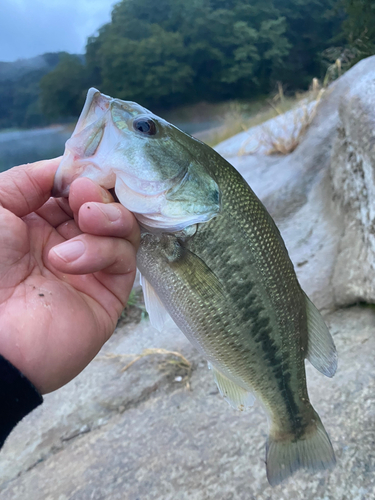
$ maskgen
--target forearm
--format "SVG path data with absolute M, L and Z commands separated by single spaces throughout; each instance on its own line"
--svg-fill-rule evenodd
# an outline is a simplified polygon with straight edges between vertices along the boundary
M 43 398 L 27 378 L 4 358 L 0 354 L 0 448 L 1 448 L 12 429 L 29 413 L 43 402 Z

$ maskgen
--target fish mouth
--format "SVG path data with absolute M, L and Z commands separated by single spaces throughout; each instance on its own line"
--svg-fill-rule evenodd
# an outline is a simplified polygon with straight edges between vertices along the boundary
M 110 113 L 112 98 L 102 93 L 95 88 L 90 88 L 87 94 L 84 106 L 71 137 L 66 141 L 64 155 L 55 175 L 54 184 L 51 193 L 52 197 L 68 197 L 71 183 L 77 178 L 84 175 L 88 170 L 93 174 L 96 172 L 100 173 L 100 168 L 92 157 L 96 152 L 103 138 L 105 126 Z M 104 187 L 114 188 L 115 180 L 111 175 L 110 185 L 108 182 L 98 182 Z
M 73 154 L 71 153 L 64 156 L 55 175 L 53 187 L 51 191 L 51 196 L 56 198 L 69 196 L 70 187 L 74 180 L 81 177 L 86 177 L 92 180 L 104 188 L 109 190 L 115 188 L 116 177 L 114 173 L 107 174 L 103 176 L 103 174 L 99 166 L 94 162 L 89 159 L 75 159 Z
M 119 125 L 119 121 L 123 125 L 127 120 L 144 113 L 150 114 L 150 112 L 135 102 L 125 101 L 103 94 L 97 89 L 93 87 L 88 90 L 88 91 L 83 109 L 80 115 L 73 133 L 73 136 L 85 129 L 89 126 L 96 122 L 101 121 L 105 122 L 110 120 L 114 126 L 120 130 L 124 130 L 122 126 Z M 117 115 L 121 112 L 121 118 Z
M 71 184 L 75 179 L 86 176 L 104 188 L 111 190 L 116 200 L 121 202 L 125 206 L 133 199 L 132 208 L 135 212 L 139 205 L 134 202 L 136 197 L 150 199 L 150 204 L 159 206 L 161 197 L 181 182 L 186 173 L 184 168 L 173 177 L 165 179 L 156 174 L 149 178 L 142 174 L 142 168 L 132 165 L 127 165 L 126 156 L 120 152 L 124 148 L 128 135 L 127 129 L 131 127 L 131 122 L 134 117 L 147 111 L 136 103 L 114 99 L 103 94 L 95 88 L 90 88 L 81 114 L 71 137 L 66 143 L 64 155 L 55 176 L 52 192 L 52 197 L 68 197 Z M 108 159 L 111 155 L 117 158 L 112 162 Z M 126 190 L 126 196 L 121 192 Z
M 117 203 L 121 203 L 117 196 L 116 192 L 115 191 L 114 187 L 109 189 L 108 190 L 114 199 L 115 202 Z
M 111 97 L 101 93 L 98 89 L 92 87 L 88 91 L 85 102 L 84 106 L 80 115 L 73 133 L 73 136 L 80 132 L 99 119 L 103 118 L 105 114 L 107 114 L 110 108 L 110 105 L 113 100 Z

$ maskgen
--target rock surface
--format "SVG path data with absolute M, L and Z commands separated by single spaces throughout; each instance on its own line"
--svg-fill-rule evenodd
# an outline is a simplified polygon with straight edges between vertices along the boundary
M 335 195 L 345 213 L 345 231 L 340 246 L 333 282 L 337 304 L 342 305 L 352 304 L 356 299 L 375 303 L 375 290 L 373 285 L 375 277 L 375 120 L 375 68 L 371 72 L 354 81 L 339 108 L 339 122 L 338 135 L 334 145 L 331 169 L 332 181 Z
M 217 147 L 244 176 L 277 221 L 303 287 L 324 313 L 339 352 L 339 370 L 332 380 L 326 379 L 307 363 L 307 375 L 311 399 L 330 435 L 337 457 L 337 467 L 333 470 L 313 475 L 300 471 L 284 484 L 272 489 L 266 481 L 264 461 L 267 424 L 259 404 L 246 413 L 236 413 L 220 397 L 205 362 L 172 324 L 160 335 L 145 321 L 120 328 L 104 347 L 98 357 L 79 377 L 59 391 L 46 396 L 44 404 L 30 415 L 13 431 L 0 455 L 0 496 L 2 500 L 89 500 L 218 499 L 294 500 L 366 500 L 375 498 L 375 307 L 352 305 L 361 300 L 373 302 L 373 258 L 375 241 L 372 233 L 375 155 L 374 115 L 375 61 L 374 57 L 361 62 L 333 85 L 320 102 L 316 117 L 299 147 L 287 157 L 271 157 L 260 154 L 235 156 L 245 137 L 242 133 Z M 124 355 L 141 353 L 144 348 L 161 348 L 182 353 L 193 364 L 190 372 L 175 356 L 154 354 L 140 359 L 124 372 L 120 371 L 132 358 Z
M 334 470 L 312 476 L 301 471 L 285 484 L 272 489 L 265 479 L 264 450 L 267 429 L 266 420 L 258 405 L 246 414 L 233 411 L 222 399 L 205 364 L 196 354 L 189 354 L 196 367 L 191 378 L 191 392 L 177 382 L 167 386 L 161 386 L 147 399 L 119 411 L 118 401 L 106 420 L 92 422 L 92 428 L 69 439 L 50 451 L 42 461 L 7 484 L 1 494 L 2 500 L 28 499 L 85 500 L 138 500 L 178 499 L 201 500 L 212 498 L 248 500 L 297 499 L 303 498 L 318 500 L 354 499 L 367 500 L 375 497 L 375 385 L 373 355 L 375 348 L 375 314 L 372 308 L 356 307 L 332 313 L 327 319 L 340 354 L 340 367 L 334 379 L 327 380 L 309 365 L 307 369 L 311 399 L 329 432 L 336 452 L 338 464 Z M 28 433 L 28 441 L 36 440 L 46 424 L 53 429 L 55 425 L 54 421 L 49 421 L 46 414 L 55 411 L 63 402 L 52 402 L 52 394 L 39 411 L 39 419 L 45 424 L 35 429 L 32 424 L 39 425 L 37 412 L 23 423 L 8 440 L 5 455 L 15 456 L 14 441 Z M 80 405 L 75 410 L 84 420 L 86 409 Z M 124 389 L 115 394 L 115 400 L 121 394 L 126 397 L 126 383 L 123 379 Z M 56 443 L 61 429 L 57 426 L 55 430 Z M 118 363 L 108 369 L 119 372 Z M 143 366 L 134 367 L 134 372 L 142 372 Z M 75 406 L 77 401 L 70 399 L 70 405 Z M 88 396 L 86 406 L 92 401 Z

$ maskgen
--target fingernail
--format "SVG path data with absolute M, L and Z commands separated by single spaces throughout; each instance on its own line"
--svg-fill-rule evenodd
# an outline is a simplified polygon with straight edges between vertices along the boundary
M 63 260 L 68 263 L 72 262 L 82 256 L 85 250 L 85 244 L 81 241 L 69 241 L 62 244 L 52 249 L 56 254 L 59 257 Z
M 119 219 L 121 215 L 121 212 L 116 206 L 112 205 L 98 206 L 98 207 L 111 222 L 114 222 Z

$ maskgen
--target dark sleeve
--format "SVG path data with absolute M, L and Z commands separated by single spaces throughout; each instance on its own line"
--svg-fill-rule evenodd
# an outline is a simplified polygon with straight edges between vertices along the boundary
M 13 428 L 29 413 L 43 402 L 43 398 L 29 380 L 23 374 L 4 358 L 0 354 L 0 449 L 3 445 L 5 440 Z

